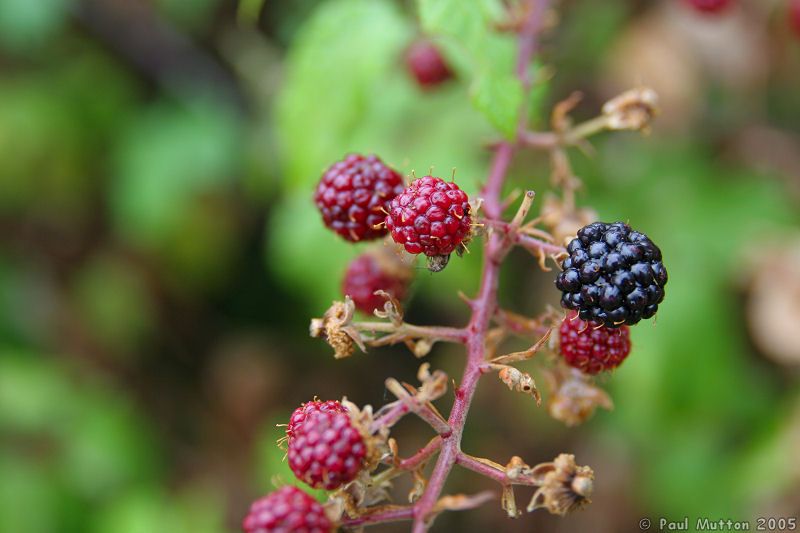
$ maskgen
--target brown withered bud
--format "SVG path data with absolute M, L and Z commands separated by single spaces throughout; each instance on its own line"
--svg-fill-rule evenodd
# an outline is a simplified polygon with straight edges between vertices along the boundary
M 580 509 L 591 502 L 594 476 L 593 470 L 587 466 L 578 466 L 575 462 L 574 454 L 560 454 L 553 462 L 540 464 L 534 467 L 532 474 L 535 482 L 539 486 L 527 508 L 528 512 L 541 508 L 546 508 L 551 514 L 564 515 L 575 510 Z
M 609 410 L 613 408 L 613 403 L 606 392 L 593 384 L 591 378 L 578 370 L 561 367 L 546 374 L 552 392 L 548 407 L 548 411 L 553 418 L 562 422 L 569 426 L 579 425 L 589 419 L 594 413 L 598 406 Z
M 646 87 L 639 87 L 625 92 L 608 101 L 603 105 L 602 112 L 607 119 L 606 126 L 613 130 L 630 130 L 647 132 L 652 120 L 658 113 L 658 95 L 653 89 Z
M 576 208 L 570 205 L 566 205 L 563 199 L 549 192 L 545 197 L 541 213 L 542 223 L 553 237 L 555 243 L 567 243 L 576 235 L 578 230 L 594 221 L 598 220 L 598 215 L 594 210 L 587 208 Z
M 353 301 L 347 296 L 344 302 L 335 301 L 321 318 L 312 319 L 309 330 L 311 337 L 322 337 L 334 350 L 334 357 L 338 359 L 350 356 L 354 351 L 354 343 L 359 345 L 363 352 L 365 348 L 357 330 L 350 326 L 355 310 Z

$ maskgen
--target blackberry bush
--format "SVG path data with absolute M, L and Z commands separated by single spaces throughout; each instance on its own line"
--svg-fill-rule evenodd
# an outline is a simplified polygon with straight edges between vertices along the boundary
M 582 320 L 597 322 L 607 327 L 618 327 L 623 324 L 632 325 L 654 316 L 664 296 L 664 290 L 668 277 L 663 263 L 660 249 L 645 235 L 630 228 L 627 224 L 620 222 L 609 224 L 598 222 L 584 227 L 578 231 L 577 237 L 567 245 L 568 256 L 561 264 L 562 271 L 556 279 L 556 287 L 563 292 L 561 303 L 565 308 L 577 310 Z
M 495 84 L 481 78 L 499 66 L 483 64 L 471 87 L 474 101 L 502 134 L 489 145 L 493 154 L 486 178 L 470 198 L 456 183 L 427 175 L 404 186 L 398 173 L 383 165 L 377 157 L 350 156 L 328 169 L 315 195 L 326 225 L 354 243 L 388 234 L 382 249 L 376 246 L 350 264 L 343 285 L 344 301 L 335 301 L 321 317 L 312 319 L 309 334 L 328 342 L 338 360 L 378 347 L 403 344 L 419 359 L 429 354 L 439 342 L 461 345 L 467 353 L 460 383 L 424 362 L 419 368 L 416 386 L 387 376 L 382 387 L 396 399 L 377 409 L 348 402 L 310 402 L 295 411 L 286 429 L 287 460 L 296 477 L 313 487 L 331 491 L 325 507 L 333 527 L 354 528 L 409 519 L 414 533 L 425 533 L 441 512 L 468 510 L 497 499 L 494 490 L 471 494 L 443 494 L 449 473 L 457 466 L 495 481 L 502 492 L 501 507 L 511 519 L 540 508 L 561 516 L 589 505 L 594 489 L 594 472 L 567 453 L 530 467 L 519 455 L 500 461 L 471 455 L 463 450 L 461 439 L 478 384 L 488 374 L 521 398 L 544 402 L 552 417 L 570 426 L 584 422 L 598 407 L 611 408 L 611 397 L 593 380 L 596 373 L 617 367 L 630 353 L 629 326 L 655 314 L 662 299 L 667 278 L 660 251 L 645 235 L 622 223 L 589 223 L 596 218 L 591 209 L 576 206 L 576 190 L 582 185 L 571 169 L 568 149 L 605 130 L 647 131 L 657 113 L 657 94 L 648 87 L 636 87 L 604 103 L 598 116 L 577 124 L 569 115 L 579 99 L 574 95 L 554 106 L 550 122 L 554 131 L 530 131 L 528 122 L 530 94 L 520 94 L 519 104 L 513 104 L 515 90 L 529 91 L 536 82 L 530 70 L 548 5 L 547 0 L 524 0 L 523 4 L 504 3 L 506 20 L 489 19 L 479 10 L 463 10 L 460 17 L 441 17 L 443 10 L 421 0 L 420 19 L 426 29 L 453 37 L 468 33 L 481 48 L 464 47 L 477 65 L 499 30 L 518 33 L 515 78 L 504 72 Z M 394 258 L 404 265 L 424 254 L 432 271 L 442 271 L 453 253 L 465 251 L 468 240 L 482 238 L 482 273 L 476 294 L 462 296 L 472 315 L 461 328 L 407 323 L 400 301 L 405 290 L 377 258 Z M 554 275 L 569 317 L 551 307 L 538 316 L 526 317 L 499 305 L 497 296 L 501 265 L 514 247 L 529 251 L 544 272 L 559 266 L 564 270 Z M 533 190 L 503 198 L 501 194 L 516 153 L 527 149 L 547 152 L 551 163 L 553 188 L 537 216 L 529 218 L 536 196 Z M 404 458 L 392 430 L 396 422 L 411 414 L 429 426 L 434 436 L 413 454 Z M 393 480 L 402 476 L 411 478 L 407 503 L 391 503 Z M 507 352 L 506 339 L 512 336 L 529 339 L 529 349 Z M 453 399 L 449 414 L 442 414 L 433 403 L 449 393 Z M 531 487 L 529 504 L 518 507 L 515 490 Z M 524 372 L 518 365 L 533 358 L 546 363 Z M 366 322 L 358 319 L 356 308 L 373 313 Z M 503 213 L 517 203 L 516 213 L 506 220 Z M 554 330 L 559 329 L 560 343 L 550 342 Z M 536 382 L 548 386 L 543 395 Z M 503 97 L 491 91 L 503 87 Z

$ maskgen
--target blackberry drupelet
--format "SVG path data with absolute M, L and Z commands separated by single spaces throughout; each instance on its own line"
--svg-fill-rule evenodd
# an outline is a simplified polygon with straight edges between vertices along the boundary
M 596 222 L 581 228 L 577 237 L 566 246 L 569 257 L 562 262 L 562 271 L 556 279 L 556 287 L 563 292 L 561 303 L 563 307 L 578 311 L 581 320 L 597 322 L 607 327 L 618 327 L 623 324 L 632 325 L 654 316 L 664 296 L 664 288 L 668 278 L 660 250 L 647 236 L 630 228 L 627 224 L 621 222 L 609 223 Z

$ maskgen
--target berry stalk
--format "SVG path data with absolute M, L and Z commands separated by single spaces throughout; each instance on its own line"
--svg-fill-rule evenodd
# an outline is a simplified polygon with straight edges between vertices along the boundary
M 481 367 L 484 360 L 486 334 L 497 307 L 497 292 L 501 260 L 510 245 L 496 232 L 492 232 L 486 240 L 484 247 L 483 269 L 478 297 L 471 302 L 472 314 L 467 330 L 468 335 L 467 346 L 468 358 L 460 386 L 456 390 L 456 397 L 448 421 L 453 433 L 444 438 L 439 456 L 425 491 L 414 507 L 413 533 L 425 533 L 428 528 L 430 515 L 442 491 L 450 471 L 461 453 L 461 440 L 469 408 L 482 372 Z M 482 192 L 484 211 L 488 220 L 500 220 L 502 212 L 501 192 L 517 143 L 502 142 L 496 148 L 491 170 Z M 530 85 L 529 66 L 537 44 L 537 35 L 549 0 L 531 0 L 529 14 L 519 38 L 519 49 L 516 73 L 527 90 Z M 518 132 L 525 131 L 525 111 L 521 114 Z

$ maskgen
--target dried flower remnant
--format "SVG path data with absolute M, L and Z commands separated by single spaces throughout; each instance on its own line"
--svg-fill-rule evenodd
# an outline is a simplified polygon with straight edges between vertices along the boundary
M 565 366 L 561 366 L 546 374 L 549 386 L 552 391 L 548 406 L 548 411 L 553 418 L 562 422 L 569 426 L 575 426 L 581 424 L 590 418 L 598 407 L 609 410 L 613 408 L 613 403 L 606 392 L 592 383 L 592 378 L 576 369 L 572 369 Z
M 532 475 L 539 488 L 535 493 L 527 508 L 529 512 L 539 508 L 546 508 L 551 514 L 564 515 L 575 510 L 582 508 L 591 502 L 594 476 L 593 470 L 587 466 L 578 466 L 575 462 L 574 454 L 560 454 L 553 462 L 537 465 L 533 470 Z
M 626 91 L 605 103 L 602 109 L 603 114 L 606 119 L 606 126 L 613 130 L 630 130 L 648 132 L 652 120 L 658 113 L 658 95 L 653 89 L 646 87 L 641 87 Z

